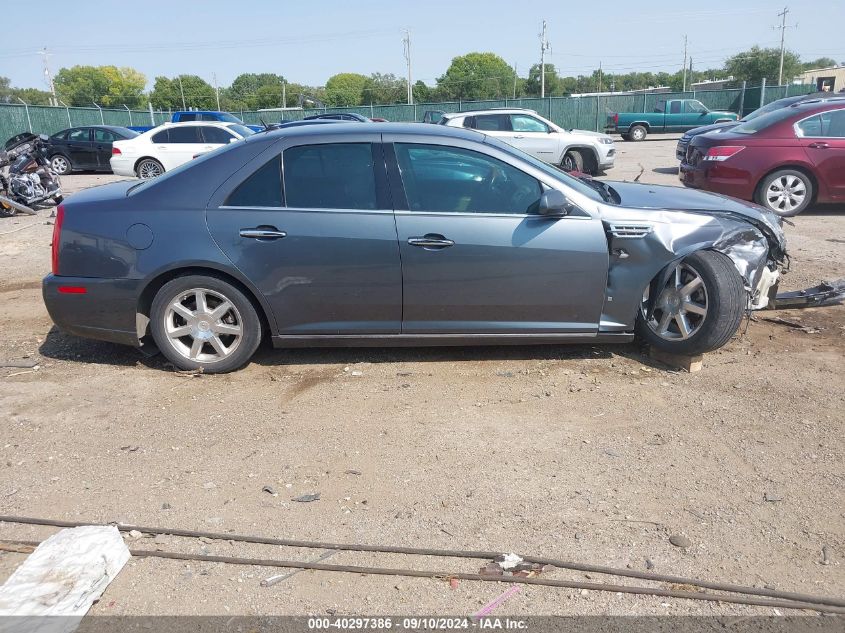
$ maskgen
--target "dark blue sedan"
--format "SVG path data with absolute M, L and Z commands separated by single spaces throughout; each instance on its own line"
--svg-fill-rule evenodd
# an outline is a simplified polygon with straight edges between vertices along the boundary
M 579 180 L 497 140 L 474 131 L 419 124 L 346 124 L 302 126 L 263 132 L 214 151 L 148 182 L 124 181 L 86 190 L 67 199 L 58 211 L 53 242 L 53 271 L 43 282 L 43 296 L 54 323 L 71 334 L 160 350 L 176 367 L 224 373 L 246 364 L 265 336 L 277 347 L 623 342 L 638 334 L 651 344 L 677 353 L 696 353 L 722 346 L 733 335 L 746 308 L 764 306 L 786 252 L 778 219 L 757 206 L 706 193 L 647 185 Z

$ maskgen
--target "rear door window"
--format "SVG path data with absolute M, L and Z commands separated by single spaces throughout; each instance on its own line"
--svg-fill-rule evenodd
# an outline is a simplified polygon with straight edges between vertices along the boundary
M 111 132 L 107 130 L 99 129 L 94 129 L 94 138 L 95 142 L 102 143 L 112 143 L 117 139 L 116 135 Z
M 337 143 L 306 145 L 288 148 L 284 153 L 284 188 L 287 207 L 311 209 L 348 209 L 373 210 L 378 208 L 374 170 L 373 147 L 371 143 Z
M 476 115 L 475 117 L 476 121 L 475 128 L 480 131 L 497 131 L 502 132 L 511 130 L 510 116 L 506 114 L 492 114 L 490 115 Z
M 670 114 L 674 114 L 681 113 L 681 109 L 682 103 L 679 101 L 674 101 L 670 102 Z
M 226 130 L 215 126 L 202 126 L 202 135 L 205 143 L 214 144 L 226 144 L 230 142 L 230 140 L 236 138 Z
M 845 138 L 845 110 L 835 110 L 818 114 L 818 115 L 805 119 L 796 124 L 799 136 L 804 137 L 839 138 Z
M 167 128 L 153 135 L 151 139 L 153 143 L 169 143 L 169 128 Z
M 244 181 L 231 193 L 226 202 L 226 206 L 247 207 L 283 207 L 281 165 L 281 156 L 277 155 L 261 167 Z
M 169 142 L 182 144 L 193 143 L 201 143 L 202 139 L 200 135 L 200 130 L 199 126 L 175 126 L 169 129 Z

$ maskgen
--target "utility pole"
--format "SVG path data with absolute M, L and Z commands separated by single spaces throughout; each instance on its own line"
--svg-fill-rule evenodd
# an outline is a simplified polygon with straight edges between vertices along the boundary
M 541 67 L 540 71 L 541 77 L 541 98 L 545 98 L 545 59 L 546 51 L 551 48 L 546 36 L 547 28 L 547 22 L 543 19 L 542 26 L 542 30 L 540 35 L 541 45 Z
M 407 103 L 412 106 L 413 103 L 412 65 L 411 56 L 411 38 L 409 29 L 404 29 L 405 36 L 403 39 L 404 56 L 407 64 Z
M 688 45 L 687 34 L 684 37 L 684 52 L 683 75 L 683 83 L 682 92 L 686 92 L 687 68 L 687 43 Z
M 602 83 L 602 62 L 600 61 L 598 72 L 598 92 L 601 93 Z
M 283 77 L 282 82 L 282 108 L 286 108 L 286 81 Z
M 187 110 L 184 93 L 181 75 L 178 78 L 183 108 L 183 110 Z
M 785 44 L 785 30 L 788 28 L 797 27 L 797 25 L 787 25 L 786 23 L 787 15 L 789 11 L 788 7 L 784 7 L 783 11 L 777 14 L 782 20 L 781 25 L 771 27 L 774 29 L 781 29 L 780 59 L 778 85 L 783 85 L 783 67 Z
M 44 71 L 45 81 L 49 88 L 51 95 L 51 105 L 58 105 L 58 102 L 55 90 L 54 84 L 49 65 L 49 58 L 52 54 L 48 53 L 47 48 L 45 47 L 38 53 L 42 56 Z
M 517 84 L 518 76 L 518 66 L 516 62 L 514 65 L 514 72 L 513 93 L 513 98 L 515 101 L 516 97 Z
M 213 73 L 213 79 L 215 91 L 216 96 L 217 110 L 220 111 L 220 100 L 219 89 L 217 80 L 216 75 L 216 73 Z M 181 83 L 180 81 L 180 85 L 181 87 Z M 184 102 L 184 97 L 183 100 Z

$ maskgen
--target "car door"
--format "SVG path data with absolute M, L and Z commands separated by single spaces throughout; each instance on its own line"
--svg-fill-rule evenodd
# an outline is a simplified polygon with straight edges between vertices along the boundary
M 414 143 L 397 138 L 388 153 L 396 156 L 388 162 L 398 168 L 391 178 L 397 207 L 396 220 L 403 275 L 403 334 L 483 334 L 596 333 L 604 300 L 608 265 L 607 243 L 600 220 L 577 208 L 567 217 L 553 218 L 536 214 L 543 185 L 536 176 L 522 170 L 518 159 L 493 147 L 483 154 L 462 141 Z
M 558 139 L 556 135 L 551 134 L 548 124 L 528 114 L 511 114 L 510 119 L 512 131 L 512 135 L 507 142 L 539 159 L 549 163 L 559 162 L 558 149 Z
M 700 102 L 696 100 L 685 100 L 683 103 L 683 109 L 685 113 L 681 126 L 675 126 L 672 131 L 686 131 L 693 128 L 709 124 L 713 122 L 713 116 L 708 116 L 709 110 Z
M 169 128 L 169 136 L 167 145 L 162 149 L 162 163 L 167 171 L 191 160 L 195 155 L 203 153 L 203 141 L 199 125 L 174 125 Z
M 81 169 L 94 169 L 97 165 L 97 161 L 93 143 L 92 142 L 92 133 L 91 128 L 76 128 L 72 129 L 68 132 L 66 145 L 69 157 L 74 168 Z
M 272 309 L 279 332 L 284 337 L 399 334 L 401 326 L 402 281 L 395 225 L 387 186 L 381 145 L 368 134 L 358 137 L 322 135 L 311 140 L 284 139 L 235 174 L 207 208 L 208 229 L 221 249 L 239 270 L 260 290 Z
M 110 170 L 110 162 L 113 142 L 118 139 L 117 135 L 110 131 L 102 128 L 93 128 L 93 140 L 94 152 L 96 159 L 96 168 Z
M 815 165 L 820 182 L 827 190 L 832 200 L 845 200 L 845 109 L 838 109 L 825 112 L 806 119 L 796 124 L 796 128 L 801 135 L 800 140 L 810 161 Z

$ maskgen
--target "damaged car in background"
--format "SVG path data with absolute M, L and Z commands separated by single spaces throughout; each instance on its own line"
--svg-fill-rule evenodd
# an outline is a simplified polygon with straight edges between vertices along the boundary
M 472 130 L 417 124 L 340 124 L 262 132 L 203 156 L 152 181 L 114 183 L 75 194 L 59 208 L 53 239 L 53 272 L 43 280 L 43 297 L 53 321 L 68 333 L 160 351 L 175 367 L 225 373 L 246 364 L 265 337 L 276 347 L 442 345 L 627 342 L 637 334 L 650 344 L 670 353 L 697 354 L 721 347 L 734 335 L 746 310 L 763 308 L 774 293 L 788 255 L 779 217 L 759 206 L 714 194 L 663 186 L 578 179 L 499 140 Z

